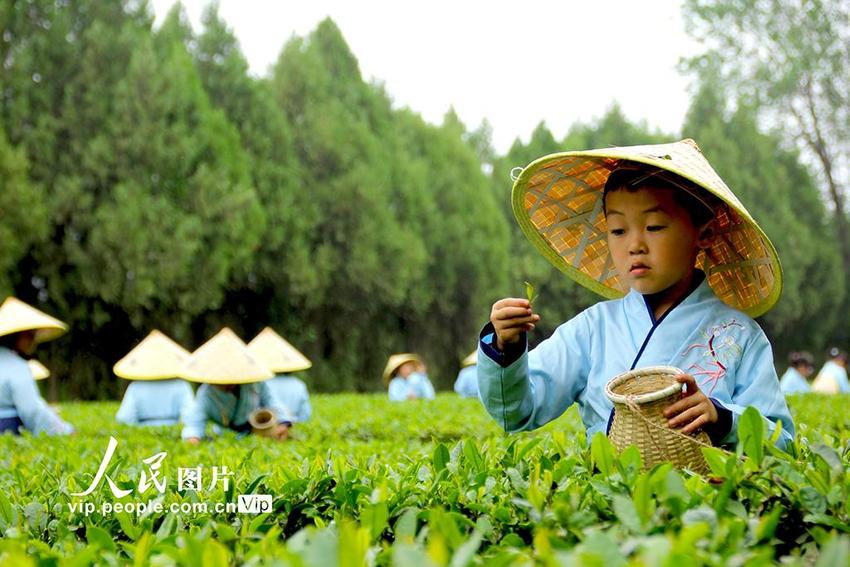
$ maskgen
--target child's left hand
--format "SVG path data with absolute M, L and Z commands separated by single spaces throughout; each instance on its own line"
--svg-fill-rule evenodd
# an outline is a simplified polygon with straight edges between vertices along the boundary
M 694 377 L 690 375 L 681 375 L 677 377 L 677 381 L 686 385 L 686 390 L 681 395 L 681 399 L 664 409 L 663 414 L 668 420 L 668 426 L 675 429 L 682 427 L 681 432 L 687 434 L 692 433 L 708 424 L 717 422 L 718 416 L 716 408 L 709 398 L 700 390 Z

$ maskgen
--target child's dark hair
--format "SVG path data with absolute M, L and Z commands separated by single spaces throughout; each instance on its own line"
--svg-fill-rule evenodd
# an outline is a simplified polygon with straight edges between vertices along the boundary
M 814 367 L 814 358 L 811 353 L 805 351 L 795 352 L 790 353 L 788 360 L 789 360 L 789 365 L 793 367 Z
M 603 212 L 607 215 L 605 200 L 608 193 L 623 190 L 634 192 L 639 190 L 650 183 L 655 187 L 672 190 L 672 195 L 675 202 L 688 212 L 689 216 L 696 227 L 700 227 L 715 217 L 717 213 L 711 203 L 717 200 L 705 191 L 685 179 L 664 170 L 647 166 L 642 168 L 636 167 L 628 167 L 617 169 L 611 172 L 605 184 L 603 194 Z

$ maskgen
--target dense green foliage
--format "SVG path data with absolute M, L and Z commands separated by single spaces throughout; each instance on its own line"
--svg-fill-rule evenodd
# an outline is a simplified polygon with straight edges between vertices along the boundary
M 253 436 L 237 440 L 231 433 L 196 447 L 181 443 L 177 427 L 145 429 L 114 425 L 115 403 L 67 404 L 62 415 L 79 427 L 78 436 L 62 438 L 0 436 L 0 562 L 80 565 L 133 563 L 196 565 L 265 564 L 275 556 L 281 565 L 408 565 L 726 565 L 734 564 L 841 565 L 850 558 L 850 455 L 850 422 L 845 411 L 847 397 L 804 396 L 790 400 L 800 439 L 786 454 L 771 448 L 762 430 L 742 420 L 743 456 L 715 453 L 712 477 L 704 478 L 663 465 L 642 472 L 638 455 L 630 449 L 617 457 L 602 435 L 588 447 L 575 410 L 537 432 L 506 436 L 485 413 L 479 402 L 442 394 L 433 402 L 389 403 L 382 395 L 315 396 L 312 422 L 298 427 L 295 438 L 282 444 Z M 105 481 L 88 497 L 69 496 L 88 488 L 112 434 L 119 443 L 107 472 L 119 488 L 135 490 L 122 501 L 159 501 L 165 512 L 101 514 L 101 504 L 117 502 Z M 267 514 L 168 512 L 170 503 L 231 502 L 246 493 L 273 495 L 274 512 Z M 213 490 L 191 491 L 178 491 L 177 468 L 201 466 L 206 476 L 212 467 L 226 466 L 233 473 L 228 491 L 219 482 Z M 141 474 L 150 470 L 143 460 L 164 450 L 160 473 L 167 483 L 161 495 L 153 486 L 143 496 L 136 492 Z M 68 506 L 81 502 L 94 503 L 97 510 L 87 515 Z
M 536 284 L 542 321 L 531 340 L 535 343 L 597 298 L 556 271 L 527 243 L 510 213 L 510 171 L 549 152 L 693 138 L 775 242 L 784 262 L 786 286 L 778 307 L 761 321 L 776 347 L 779 366 L 789 350 L 808 348 L 819 354 L 846 335 L 846 264 L 841 262 L 842 245 L 830 237 L 842 217 L 831 218 L 818 184 L 782 131 L 766 132 L 758 125 L 766 109 L 780 109 L 784 90 L 765 100 L 741 94 L 739 75 L 728 72 L 729 50 L 698 60 L 698 87 L 681 133 L 651 131 L 644 123 L 629 122 L 616 105 L 596 121 L 575 125 L 559 140 L 541 123 L 527 142 L 518 140 L 503 157 L 492 148 L 488 122 L 469 130 L 450 109 L 440 125 L 428 124 L 411 109 L 398 108 L 380 84 L 367 82 L 339 29 L 328 19 L 307 36 L 291 38 L 266 76 L 253 77 L 235 38 L 212 5 L 204 15 L 200 32 L 192 29 L 178 5 L 157 30 L 146 2 L 0 1 L 0 296 L 13 293 L 71 324 L 72 333 L 37 353 L 52 371 L 50 398 L 114 398 L 122 383 L 111 379 L 110 366 L 153 328 L 159 328 L 192 350 L 226 324 L 247 340 L 269 324 L 315 362 L 310 377 L 317 390 L 378 390 L 381 366 L 391 352 L 416 351 L 424 355 L 437 388 L 449 388 L 462 357 L 472 350 L 493 299 L 522 293 L 524 280 Z M 692 19 L 708 29 L 730 13 L 691 3 Z M 818 2 L 807 17 L 824 28 L 815 8 L 830 11 L 833 4 Z M 814 32 L 799 41 L 827 37 Z M 828 64 L 841 65 L 840 52 Z

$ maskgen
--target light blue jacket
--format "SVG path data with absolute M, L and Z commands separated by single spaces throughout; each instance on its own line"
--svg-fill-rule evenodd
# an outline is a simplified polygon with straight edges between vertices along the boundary
M 177 379 L 169 380 L 143 381 L 133 381 L 128 386 L 116 416 L 117 421 L 125 424 L 151 426 L 176 424 L 192 402 L 194 394 L 191 386 L 183 380 Z
M 304 422 L 310 419 L 311 413 L 311 408 L 308 390 L 304 382 L 298 378 L 294 376 L 284 374 L 276 376 L 266 382 L 271 391 L 283 405 L 287 408 L 290 415 L 292 415 L 294 422 Z
M 850 381 L 848 381 L 848 376 L 846 368 L 842 367 L 833 360 L 829 360 L 822 367 L 817 376 L 820 377 L 821 375 L 830 376 L 833 378 L 839 389 L 839 393 L 850 393 Z
M 613 406 L 604 393 L 606 382 L 629 369 L 658 365 L 676 366 L 695 376 L 701 389 L 722 408 L 731 411 L 731 427 L 719 441 L 725 444 L 736 444 L 738 419 L 747 406 L 755 406 L 765 418 L 771 432 L 778 420 L 782 421 L 781 446 L 794 437 L 794 427 L 774 367 L 770 343 L 759 326 L 745 314 L 727 306 L 717 298 L 704 279 L 699 286 L 657 322 L 641 293 L 631 290 L 624 298 L 597 303 L 557 328 L 553 335 L 530 352 L 522 345 L 516 361 L 505 357 L 494 348 L 492 326 L 488 324 L 482 332 L 479 347 L 478 379 L 480 396 L 487 410 L 506 431 L 533 430 L 558 417 L 573 403 L 577 403 L 589 438 L 598 431 L 604 432 Z
M 250 430 L 247 425 L 250 414 L 257 409 L 266 408 L 274 410 L 279 422 L 286 421 L 293 422 L 292 416 L 272 393 L 265 382 L 238 385 L 238 397 L 232 393 L 223 391 L 209 384 L 201 385 L 183 417 L 184 426 L 182 432 L 182 438 L 203 437 L 207 421 L 211 421 L 218 425 L 238 430 Z
M 789 367 L 781 378 L 780 383 L 781 390 L 786 394 L 806 393 L 811 392 L 811 387 L 805 378 L 793 367 Z
M 454 384 L 454 391 L 463 397 L 478 397 L 478 393 L 477 370 L 476 365 L 470 365 L 461 369 Z
M 414 399 L 433 399 L 435 396 L 435 391 L 430 381 L 426 375 L 420 372 L 413 372 L 406 379 L 399 376 L 394 377 L 389 383 L 388 394 L 390 401 L 403 401 L 408 399 L 411 394 Z
M 62 435 L 72 433 L 75 428 L 58 417 L 41 396 L 28 365 L 26 361 L 14 351 L 4 347 L 0 347 L 0 418 L 19 418 L 25 428 L 35 434 L 43 432 L 53 435 L 58 434 Z

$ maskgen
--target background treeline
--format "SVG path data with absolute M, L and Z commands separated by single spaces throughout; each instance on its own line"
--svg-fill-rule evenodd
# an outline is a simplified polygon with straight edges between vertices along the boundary
M 233 35 L 211 6 L 198 34 L 177 6 L 156 30 L 146 2 L 1 1 L 0 12 L 0 297 L 13 293 L 70 323 L 72 333 L 41 348 L 37 356 L 52 370 L 50 397 L 114 397 L 124 385 L 111 375 L 111 365 L 153 328 L 159 328 L 192 350 L 225 324 L 247 339 L 270 324 L 315 362 L 308 379 L 314 390 L 373 390 L 381 388 L 380 371 L 388 353 L 411 350 L 424 354 L 437 387 L 449 387 L 462 357 L 471 351 L 494 298 L 523 292 L 523 279 L 538 284 L 543 321 L 533 341 L 597 299 L 554 270 L 527 243 L 510 215 L 510 170 L 548 152 L 693 137 L 775 242 L 785 267 L 786 287 L 779 305 L 760 321 L 774 342 L 778 360 L 791 349 L 808 348 L 819 353 L 834 341 L 848 341 L 846 287 L 846 212 L 831 201 L 821 171 L 780 124 L 764 119 L 772 103 L 747 94 L 750 82 L 725 70 L 722 48 L 689 63 L 697 87 L 682 132 L 658 132 L 626 119 L 616 105 L 592 124 L 577 124 L 560 140 L 541 123 L 527 144 L 517 140 L 504 157 L 491 148 L 488 123 L 469 130 L 450 109 L 440 125 L 427 124 L 414 110 L 396 107 L 381 85 L 364 81 L 356 59 L 333 21 L 325 20 L 309 36 L 290 39 L 266 77 L 253 77 Z M 712 16 L 701 16 L 695 2 L 692 21 L 708 27 Z

